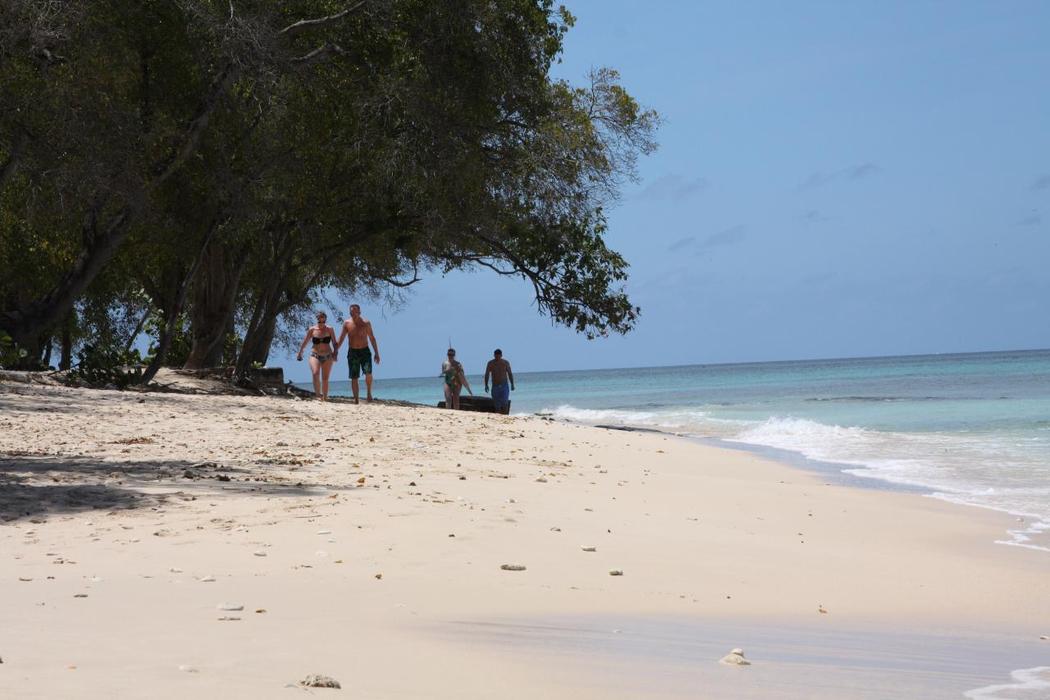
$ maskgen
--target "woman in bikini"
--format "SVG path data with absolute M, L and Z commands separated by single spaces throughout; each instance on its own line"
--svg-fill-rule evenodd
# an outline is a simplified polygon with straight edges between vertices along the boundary
M 460 390 L 465 386 L 470 394 L 473 395 L 465 374 L 462 364 L 455 359 L 456 353 L 454 349 L 449 348 L 446 361 L 442 365 L 442 374 L 444 381 L 445 404 L 446 408 L 459 410 L 460 406 Z
M 321 401 L 326 401 L 328 397 L 329 385 L 329 376 L 333 365 L 337 358 L 333 343 L 335 332 L 333 328 L 326 325 L 327 316 L 323 311 L 316 314 L 317 324 L 308 329 L 297 355 L 297 360 L 301 362 L 304 350 L 311 341 L 313 345 L 309 360 L 315 393 Z

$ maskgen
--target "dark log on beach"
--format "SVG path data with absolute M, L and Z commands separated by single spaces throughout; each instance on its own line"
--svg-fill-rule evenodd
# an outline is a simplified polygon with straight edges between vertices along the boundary
M 470 395 L 460 397 L 460 410 L 482 412 L 498 413 L 494 406 L 492 398 L 485 396 L 471 396 Z M 438 408 L 446 408 L 446 401 L 440 401 L 437 405 Z M 508 401 L 508 412 L 510 404 Z

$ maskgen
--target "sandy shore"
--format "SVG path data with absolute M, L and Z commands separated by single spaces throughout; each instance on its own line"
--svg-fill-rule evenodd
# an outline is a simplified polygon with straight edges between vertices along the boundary
M 1010 681 L 1009 672 L 1050 662 L 1050 555 L 996 544 L 1014 518 L 913 495 L 847 488 L 744 452 L 717 449 L 658 434 L 613 431 L 547 421 L 378 405 L 352 406 L 266 398 L 166 395 L 0 385 L 0 697 L 291 697 L 303 694 L 359 698 L 617 697 L 962 697 L 963 690 Z M 302 689 L 295 684 L 311 673 L 335 677 L 344 690 Z M 732 647 L 743 647 L 753 666 L 732 669 L 717 662 Z

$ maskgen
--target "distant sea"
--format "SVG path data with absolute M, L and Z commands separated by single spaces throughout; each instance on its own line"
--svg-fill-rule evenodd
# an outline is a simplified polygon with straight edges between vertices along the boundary
M 1040 533 L 1050 533 L 1050 350 L 1004 352 L 529 373 L 518 373 L 512 407 L 515 414 L 539 413 L 574 422 L 652 429 L 803 458 L 817 468 L 879 483 L 917 488 L 939 499 L 1012 513 L 1020 518 L 1006 543 L 1050 551 Z M 434 404 L 441 399 L 441 379 L 437 378 L 376 379 L 376 397 Z M 349 382 L 333 382 L 333 395 L 349 394 Z M 471 379 L 472 387 L 482 388 L 481 376 Z

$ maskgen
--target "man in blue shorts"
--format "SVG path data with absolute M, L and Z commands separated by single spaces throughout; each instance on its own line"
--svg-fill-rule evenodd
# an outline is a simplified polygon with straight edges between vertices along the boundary
M 510 391 L 514 389 L 514 380 L 510 363 L 502 357 L 501 349 L 495 349 L 494 358 L 488 362 L 484 375 L 485 391 L 489 391 L 489 379 L 491 374 L 492 382 L 491 394 L 496 411 L 503 414 L 509 414 L 510 404 Z

